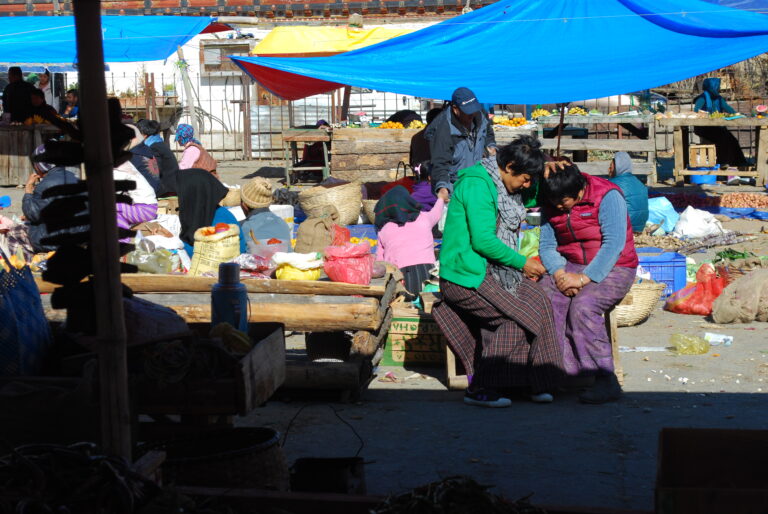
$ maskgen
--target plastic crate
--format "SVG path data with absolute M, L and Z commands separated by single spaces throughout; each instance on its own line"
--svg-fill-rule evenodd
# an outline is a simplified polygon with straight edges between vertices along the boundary
M 662 249 L 649 247 L 650 248 L 637 248 L 640 266 L 649 273 L 654 281 L 667 284 L 662 296 L 663 300 L 673 293 L 685 287 L 687 282 L 686 267 L 686 257 L 682 254 L 671 252 L 666 252 Z

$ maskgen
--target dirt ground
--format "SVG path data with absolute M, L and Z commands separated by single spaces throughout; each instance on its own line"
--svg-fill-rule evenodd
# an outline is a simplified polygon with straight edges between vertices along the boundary
M 668 351 L 620 353 L 625 372 L 625 397 L 619 402 L 601 406 L 579 405 L 574 392 L 558 394 L 553 405 L 537 405 L 518 397 L 510 409 L 483 409 L 463 405 L 461 392 L 448 392 L 441 381 L 445 372 L 438 368 L 407 369 L 381 367 L 358 403 L 339 403 L 332 399 L 308 401 L 282 396 L 237 421 L 240 425 L 270 426 L 287 435 L 284 449 L 290 462 L 299 457 L 343 457 L 355 455 L 361 445 L 354 432 L 339 419 L 348 422 L 364 442 L 359 454 L 365 458 L 368 492 L 376 495 L 400 492 L 449 475 L 468 474 L 483 483 L 496 485 L 496 491 L 514 499 L 533 493 L 534 503 L 652 509 L 658 434 L 661 427 L 765 428 L 768 422 L 765 404 L 768 387 L 768 344 L 766 323 L 714 327 L 701 317 L 677 315 L 663 311 L 660 303 L 648 321 L 638 326 L 619 329 L 619 345 L 629 347 L 667 347 L 672 333 L 702 334 L 707 331 L 733 335 L 733 346 L 716 346 L 706 355 L 680 356 Z M 222 163 L 224 182 L 240 184 L 255 174 L 259 165 L 248 163 Z M 734 219 L 723 224 L 726 228 L 757 234 L 765 223 Z M 768 235 L 743 246 L 761 255 L 768 255 Z M 10 212 L 20 212 L 21 189 L 0 188 L 0 195 L 11 194 L 15 203 Z M 258 173 L 277 179 L 283 170 L 269 166 Z M 712 251 L 691 255 L 698 262 L 713 257 Z M 397 382 L 381 380 L 391 371 Z

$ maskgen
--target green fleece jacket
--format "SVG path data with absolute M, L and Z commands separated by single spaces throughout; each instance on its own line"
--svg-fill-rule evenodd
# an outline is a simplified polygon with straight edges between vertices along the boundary
M 459 171 L 453 194 L 448 209 L 440 255 L 440 276 L 444 279 L 467 288 L 477 289 L 485 279 L 488 260 L 521 270 L 526 262 L 526 257 L 504 244 L 496 235 L 498 208 L 497 190 L 492 179 L 481 163 Z M 526 207 L 536 203 L 529 197 L 537 195 L 535 190 L 527 194 L 524 200 Z

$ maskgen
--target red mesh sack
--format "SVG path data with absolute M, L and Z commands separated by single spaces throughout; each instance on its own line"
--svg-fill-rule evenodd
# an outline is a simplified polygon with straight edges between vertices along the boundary
M 357 244 L 347 243 L 342 246 L 330 246 L 325 249 L 325 257 L 324 270 L 327 275 L 332 281 L 363 285 L 369 285 L 372 278 L 374 257 L 370 251 L 370 247 L 368 243 L 361 243 Z
M 689 314 L 707 316 L 712 313 L 713 303 L 721 294 L 729 282 L 727 270 L 719 275 L 711 264 L 703 264 L 696 275 L 697 282 L 673 293 L 667 300 L 664 306 L 665 310 L 681 314 Z

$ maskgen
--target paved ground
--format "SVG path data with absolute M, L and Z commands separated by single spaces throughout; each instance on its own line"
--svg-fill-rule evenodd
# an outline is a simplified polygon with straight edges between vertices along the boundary
M 768 422 L 765 406 L 768 377 L 768 344 L 765 323 L 720 327 L 710 325 L 701 317 L 676 315 L 661 311 L 660 306 L 644 325 L 619 329 L 621 346 L 667 346 L 671 333 L 703 334 L 706 330 L 735 336 L 731 347 L 717 347 L 705 356 L 677 356 L 670 352 L 621 353 L 626 374 L 625 397 L 621 402 L 603 406 L 580 406 L 573 393 L 557 395 L 554 405 L 534 405 L 520 398 L 509 409 L 491 410 L 464 406 L 459 393 L 445 390 L 440 369 L 381 368 L 359 403 L 343 404 L 326 401 L 274 401 L 239 420 L 240 424 L 270 426 L 289 434 L 284 449 L 291 461 L 301 456 L 327 457 L 352 456 L 360 445 L 353 432 L 337 418 L 335 412 L 354 427 L 365 443 L 360 453 L 367 461 L 366 472 L 369 493 L 380 494 L 402 491 L 452 474 L 469 474 L 484 483 L 495 484 L 498 491 L 512 498 L 534 493 L 536 503 L 652 509 L 658 431 L 663 427 L 765 428 Z M 253 176 L 257 165 L 249 163 L 223 163 L 222 176 L 226 182 L 237 183 Z M 731 220 L 725 228 L 759 233 L 762 223 Z M 19 212 L 20 189 L 0 188 L 0 195 L 11 194 L 15 200 L 11 212 Z M 747 247 L 761 254 L 768 254 L 765 238 Z M 259 172 L 278 179 L 281 170 L 267 167 Z M 387 370 L 397 376 L 397 382 L 380 382 Z M 711 257 L 712 251 L 692 256 L 699 261 Z M 290 420 L 306 406 L 289 428 Z

